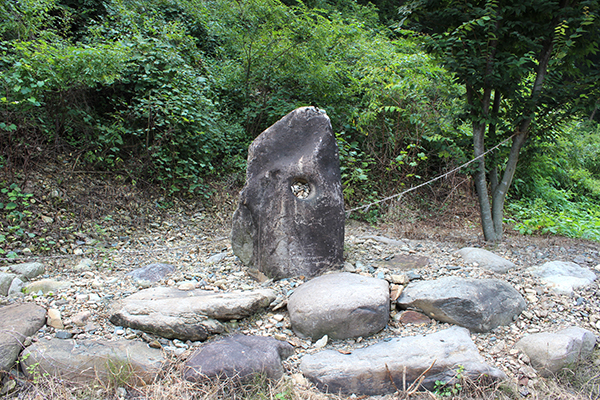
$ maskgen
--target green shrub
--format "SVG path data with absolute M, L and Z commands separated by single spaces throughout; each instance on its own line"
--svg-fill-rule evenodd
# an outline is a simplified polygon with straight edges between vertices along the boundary
M 576 238 L 580 238 L 600 241 L 600 205 L 588 201 L 568 202 L 564 203 L 563 207 L 550 207 L 541 197 L 532 200 L 526 199 L 510 203 L 508 209 L 510 217 L 506 221 L 522 234 L 532 234 L 536 233 L 547 234 L 556 234 Z
M 19 185 L 15 183 L 2 182 L 0 185 L 0 225 L 1 229 L 0 238 L 0 254 L 12 258 L 18 255 L 9 249 L 7 245 L 22 242 L 26 242 L 30 239 L 36 236 L 33 232 L 34 215 L 29 209 L 33 201 L 33 194 L 23 192 Z
M 556 133 L 555 140 L 541 144 L 534 144 L 527 149 L 521 169 L 515 182 L 515 193 L 509 205 L 510 220 L 521 233 L 530 234 L 537 232 L 600 240 L 600 172 L 597 167 L 600 156 L 600 131 L 597 123 L 590 122 L 584 123 L 569 123 Z
M 7 149 L 17 149 L 4 160 L 9 165 L 32 156 L 33 149 L 51 146 L 89 167 L 126 174 L 132 179 L 158 183 L 169 193 L 210 194 L 204 180 L 209 176 L 239 175 L 245 166 L 246 148 L 259 133 L 298 106 L 313 105 L 328 111 L 340 146 L 344 192 L 350 206 L 401 188 L 427 174 L 438 172 L 462 156 L 453 124 L 453 99 L 457 93 L 450 76 L 410 38 L 410 32 L 393 42 L 372 6 L 360 6 L 351 1 L 312 2 L 313 9 L 299 2 L 287 6 L 277 0 L 249 0 L 244 2 L 179 0 L 114 0 L 102 3 L 73 0 L 36 0 L 0 7 L 0 14 L 8 18 L 1 24 L 0 84 L 5 95 L 0 96 L 0 143 Z M 20 140 L 21 148 L 9 145 Z

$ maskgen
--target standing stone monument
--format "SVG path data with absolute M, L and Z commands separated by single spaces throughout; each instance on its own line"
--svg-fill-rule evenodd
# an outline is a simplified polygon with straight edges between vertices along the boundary
M 246 183 L 240 194 L 238 207 L 233 216 L 232 231 L 232 249 L 243 263 L 249 266 L 251 274 L 263 275 L 275 279 L 298 276 L 313 277 L 327 270 L 341 268 L 343 263 L 344 224 L 345 220 L 338 151 L 329 119 L 325 113 L 313 107 L 302 107 L 291 112 L 259 135 L 249 148 Z

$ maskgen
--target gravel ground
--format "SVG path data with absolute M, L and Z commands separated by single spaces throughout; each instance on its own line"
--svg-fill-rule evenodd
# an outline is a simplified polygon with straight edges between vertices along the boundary
M 204 211 L 191 215 L 180 214 L 157 217 L 143 228 L 113 231 L 83 226 L 63 247 L 64 257 L 40 259 L 47 267 L 46 278 L 73 282 L 71 288 L 51 296 L 27 296 L 24 300 L 59 309 L 67 329 L 80 339 L 99 337 L 111 338 L 124 337 L 133 340 L 159 341 L 165 350 L 183 360 L 199 343 L 172 341 L 113 326 L 108 321 L 108 311 L 110 303 L 140 290 L 125 274 L 137 268 L 156 262 L 168 263 L 177 266 L 177 272 L 156 285 L 178 286 L 186 282 L 214 291 L 247 290 L 259 287 L 271 287 L 280 294 L 271 310 L 244 321 L 232 321 L 227 325 L 232 332 L 273 336 L 288 341 L 296 347 L 296 354 L 284 362 L 286 369 L 301 384 L 301 378 L 297 375 L 299 360 L 304 354 L 319 351 L 315 344 L 297 337 L 292 333 L 285 305 L 286 298 L 304 279 L 298 278 L 279 281 L 256 282 L 246 272 L 245 268 L 231 252 L 227 217 L 212 216 Z M 488 333 L 472 333 L 472 338 L 489 364 L 500 368 L 512 379 L 525 386 L 533 384 L 538 377 L 528 365 L 527 357 L 513 349 L 513 344 L 527 333 L 551 331 L 575 325 L 600 334 L 600 294 L 597 282 L 569 296 L 554 294 L 525 272 L 526 268 L 552 260 L 572 261 L 600 272 L 600 256 L 598 243 L 562 238 L 508 236 L 502 244 L 485 248 L 517 264 L 516 268 L 501 276 L 465 263 L 455 253 L 459 248 L 482 244 L 478 232 L 473 229 L 448 231 L 444 242 L 438 230 L 434 240 L 428 239 L 426 227 L 421 234 L 421 241 L 399 238 L 390 224 L 379 228 L 349 220 L 346 230 L 345 258 L 359 273 L 388 278 L 392 271 L 380 265 L 381 261 L 393 255 L 428 258 L 430 263 L 411 272 L 422 279 L 432 279 L 452 275 L 477 278 L 498 278 L 509 282 L 527 299 L 528 307 L 512 325 L 494 329 Z M 399 312 L 393 308 L 389 325 L 381 332 L 371 337 L 352 340 L 330 341 L 324 348 L 344 349 L 367 346 L 388 337 L 429 333 L 448 328 L 448 324 L 434 322 L 420 325 L 404 325 L 393 319 Z M 92 314 L 85 327 L 77 327 L 73 321 L 87 314 Z M 403 241 L 402 245 L 388 245 L 376 237 L 385 237 Z M 93 261 L 92 267 L 76 268 L 82 259 L 87 257 Z M 46 328 L 39 336 L 54 336 L 53 328 Z M 220 253 L 223 259 L 212 264 L 206 261 Z

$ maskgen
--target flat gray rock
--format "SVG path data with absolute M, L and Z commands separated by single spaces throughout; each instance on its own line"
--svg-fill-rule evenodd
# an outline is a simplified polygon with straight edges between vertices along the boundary
M 19 275 L 22 275 L 29 280 L 30 280 L 38 276 L 43 274 L 45 270 L 44 264 L 37 262 L 32 262 L 30 263 L 26 263 L 11 265 L 10 268 L 11 271 Z
M 337 145 L 328 116 L 323 112 L 313 107 L 302 107 L 291 112 L 259 135 L 249 147 L 246 183 L 240 194 L 238 207 L 233 216 L 231 241 L 233 251 L 244 264 L 270 278 L 277 279 L 299 276 L 314 277 L 329 269 L 342 269 L 345 219 L 338 151 Z
M 530 358 L 532 366 L 543 376 L 550 376 L 558 372 L 563 368 L 571 366 L 577 362 L 589 357 L 592 353 L 596 342 L 596 336 L 591 332 L 582 328 L 576 327 L 572 327 L 553 333 L 548 332 L 532 334 L 524 337 L 516 343 L 515 347 L 521 350 Z
M 383 329 L 387 325 L 389 317 L 389 285 L 386 280 L 373 278 L 351 273 L 344 272 L 327 274 L 313 279 L 299 286 L 289 298 L 287 307 L 289 312 L 292 328 L 298 335 L 316 340 L 326 335 L 333 339 L 341 339 L 371 335 Z
M 433 390 L 436 380 L 451 384 L 459 366 L 464 367 L 463 376 L 476 379 L 484 375 L 495 380 L 507 378 L 503 372 L 486 364 L 470 337 L 468 329 L 457 327 L 452 328 L 429 335 L 396 338 L 363 348 L 355 350 L 350 354 L 343 354 L 333 349 L 302 357 L 300 371 L 321 390 L 326 392 L 362 395 L 383 395 L 395 392 L 397 387 L 402 389 L 404 376 L 407 388 L 428 368 L 433 364 L 422 383 L 422 388 Z
M 410 246 L 410 241 L 406 239 L 398 240 L 376 235 L 369 235 L 365 236 L 362 236 L 361 239 L 372 239 L 386 245 L 393 246 L 403 246 L 408 248 L 409 244 Z
M 12 282 L 9 288 L 8 292 L 8 296 L 11 297 L 19 297 L 24 295 L 23 292 L 22 292 L 25 286 L 25 282 L 23 282 L 20 278 L 16 277 Z
M 98 380 L 105 383 L 118 380 L 132 385 L 147 383 L 151 383 L 160 371 L 165 361 L 162 350 L 150 348 L 145 342 L 125 340 L 108 341 L 104 340 L 78 340 L 53 338 L 36 342 L 26 349 L 21 356 L 21 360 L 23 372 L 30 378 L 47 373 L 70 382 L 86 382 Z
M 468 247 L 458 250 L 457 253 L 468 263 L 476 263 L 481 267 L 497 273 L 506 273 L 510 269 L 515 267 L 515 264 L 485 249 Z
M 42 279 L 40 280 L 31 282 L 25 286 L 25 291 L 28 293 L 36 293 L 41 292 L 44 294 L 51 293 L 55 293 L 59 291 L 71 287 L 71 282 L 58 281 L 50 279 Z
M 197 382 L 216 377 L 223 377 L 244 380 L 258 373 L 264 373 L 269 379 L 277 380 L 281 378 L 284 372 L 281 361 L 294 353 L 293 347 L 288 343 L 270 337 L 238 335 L 232 335 L 204 345 L 197 350 L 189 357 L 184 366 L 184 378 L 190 381 Z
M 210 264 L 209 265 L 218 263 L 227 257 L 228 253 L 226 252 L 221 252 L 223 253 L 216 254 L 210 257 L 206 260 L 206 264 Z
M 541 282 L 559 294 L 571 294 L 573 290 L 591 284 L 596 278 L 596 274 L 588 268 L 582 267 L 575 263 L 571 262 L 556 261 L 552 261 L 528 269 L 528 272 L 537 277 L 541 278 Z
M 397 254 L 384 261 L 379 262 L 378 265 L 392 270 L 407 271 L 424 267 L 430 264 L 432 262 L 429 258 L 421 256 L 409 254 L 407 255 L 401 254 Z
M 6 306 L 0 308 L 0 371 L 8 371 L 16 361 L 19 354 L 23 348 L 23 343 L 25 339 L 38 331 L 46 323 L 46 309 L 30 303 L 25 303 Z
M 217 292 L 200 290 L 200 289 L 186 291 L 165 287 L 157 287 L 140 291 L 124 299 L 113 303 L 110 314 L 110 320 L 114 325 L 128 327 L 156 334 L 166 338 L 195 341 L 204 340 L 210 335 L 224 332 L 224 328 L 219 321 L 245 318 L 269 306 L 276 297 L 275 293 L 269 289 L 263 289 L 251 291 Z
M 10 287 L 13 281 L 17 276 L 16 274 L 8 273 L 4 272 L 0 272 L 0 295 L 5 296 L 7 296 L 9 292 Z
M 526 301 L 519 292 L 506 282 L 494 279 L 477 279 L 454 277 L 445 277 L 435 280 L 410 283 L 404 290 L 397 301 L 399 307 L 405 309 L 411 307 L 419 308 L 427 315 L 439 321 L 455 324 L 465 327 L 475 332 L 486 332 L 501 325 L 509 325 L 526 307 Z
M 92 260 L 88 258 L 83 258 L 75 265 L 73 269 L 76 271 L 87 271 L 91 270 L 94 264 L 93 260 Z
M 159 281 L 165 278 L 176 270 L 175 266 L 170 264 L 160 263 L 153 263 L 132 271 L 126 274 L 126 275 L 131 277 L 134 282 L 142 285 L 146 284 L 148 285 Z

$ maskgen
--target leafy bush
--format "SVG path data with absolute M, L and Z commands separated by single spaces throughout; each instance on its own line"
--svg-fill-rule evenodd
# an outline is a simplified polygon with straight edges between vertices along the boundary
M 577 237 L 600 240 L 600 171 L 597 166 L 600 160 L 600 129 L 597 123 L 590 122 L 583 123 L 570 123 L 557 133 L 554 141 L 541 144 L 535 143 L 528 148 L 519 174 L 520 178 L 515 181 L 515 194 L 509 207 L 515 227 L 522 233 L 529 234 L 536 232 L 559 234 L 571 237 Z
M 11 243 L 25 241 L 35 236 L 31 231 L 33 215 L 29 208 L 33 200 L 33 194 L 23 192 L 19 186 L 15 183 L 1 182 L 0 187 L 0 226 L 3 230 L 0 234 L 0 255 L 5 255 L 10 258 L 17 257 L 16 253 L 5 249 L 7 243 Z
M 583 199 L 587 198 L 600 199 L 600 124 L 589 122 L 571 122 L 556 132 L 554 140 L 544 143 L 535 143 L 527 149 L 521 168 L 520 176 L 523 177 L 516 188 L 518 197 L 527 197 L 533 194 L 546 200 L 550 203 L 559 202 L 561 198 L 571 199 Z M 550 197 L 557 197 L 557 192 L 561 192 L 556 199 Z
M 346 203 L 354 205 L 376 199 L 377 193 L 389 193 L 433 170 L 440 171 L 463 156 L 453 141 L 456 136 L 452 124 L 452 102 L 457 90 L 449 75 L 408 38 L 391 41 L 385 34 L 386 30 L 379 25 L 373 9 L 344 3 L 344 13 L 302 6 L 284 7 L 279 2 L 255 0 L 241 3 L 221 1 L 212 3 L 212 18 L 223 23 L 210 25 L 209 32 L 222 40 L 218 60 L 222 69 L 213 68 L 222 101 L 245 128 L 248 141 L 282 116 L 298 106 L 310 104 L 326 110 L 337 133 Z
M 511 217 L 507 218 L 507 222 L 513 224 L 514 228 L 522 234 L 532 234 L 536 233 L 547 234 L 556 234 L 576 238 L 580 238 L 600 241 L 600 204 L 589 202 L 568 202 L 561 208 L 550 207 L 544 200 L 537 198 L 529 201 L 529 199 L 510 203 L 508 207 Z
M 7 165 L 31 156 L 32 149 L 53 147 L 56 151 L 70 153 L 75 163 L 129 175 L 132 181 L 158 182 L 168 193 L 210 194 L 204 183 L 208 176 L 239 175 L 244 168 L 247 146 L 257 135 L 288 112 L 300 106 L 313 105 L 326 110 L 338 135 L 346 200 L 352 206 L 400 188 L 426 174 L 440 171 L 463 157 L 453 125 L 453 101 L 457 90 L 448 74 L 410 38 L 410 32 L 396 40 L 390 40 L 390 32 L 380 24 L 375 8 L 344 0 L 332 3 L 319 1 L 286 5 L 277 0 L 225 1 L 166 0 L 89 2 L 78 3 L 74 0 L 36 0 L 0 9 L 7 18 L 1 25 L 2 43 L 0 82 L 6 96 L 1 98 L 0 141 L 6 149 L 22 149 L 6 158 Z
M 409 40 L 397 40 L 389 43 L 378 43 L 375 47 L 377 52 L 366 53 L 366 61 L 363 61 L 360 79 L 355 81 L 357 91 L 364 92 L 361 109 L 356 118 L 356 126 L 359 132 L 363 134 L 362 141 L 370 156 L 377 160 L 375 178 L 385 192 L 396 191 L 422 177 L 438 174 L 445 169 L 448 163 L 455 163 L 464 159 L 463 152 L 457 144 L 459 138 L 464 137 L 460 131 L 455 129 L 452 122 L 455 117 L 453 99 L 458 96 L 459 88 L 452 83 L 451 76 L 415 44 Z
M 7 95 L 1 98 L 4 121 L 0 127 L 0 137 L 5 146 L 13 148 L 12 143 L 18 139 L 29 149 L 37 143 L 52 144 L 60 151 L 75 152 L 77 161 L 98 168 L 128 172 L 133 180 L 146 179 L 160 183 L 170 194 L 184 189 L 190 193 L 209 193 L 203 185 L 203 177 L 212 173 L 225 156 L 232 156 L 240 150 L 236 144 L 240 130 L 228 124 L 216 107 L 209 72 L 201 68 L 203 55 L 198 46 L 198 38 L 191 35 L 181 22 L 165 20 L 165 15 L 146 14 L 139 8 L 150 7 L 150 3 L 114 2 L 108 5 L 104 20 L 90 21 L 85 40 L 74 44 L 69 40 L 53 34 L 41 35 L 51 31 L 42 25 L 32 40 L 13 39 L 2 41 L 5 51 L 1 60 L 7 68 L 1 72 L 0 80 Z M 47 0 L 43 8 L 50 14 L 61 8 L 59 4 Z M 27 155 L 23 151 L 6 161 L 12 162 Z M 31 10 L 13 9 L 15 13 L 28 14 Z M 35 2 L 25 3 L 36 9 L 40 3 Z M 157 5 L 168 4 L 158 0 Z

